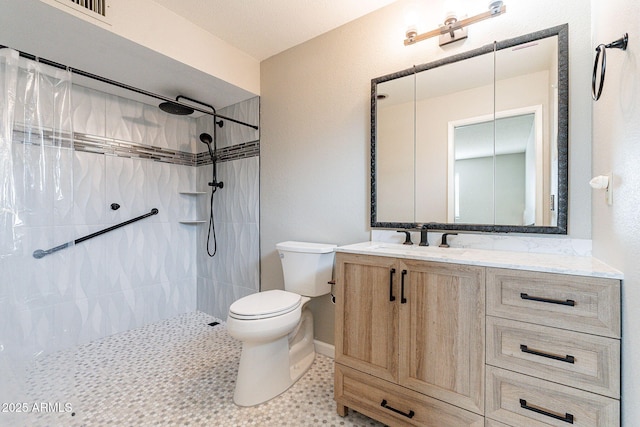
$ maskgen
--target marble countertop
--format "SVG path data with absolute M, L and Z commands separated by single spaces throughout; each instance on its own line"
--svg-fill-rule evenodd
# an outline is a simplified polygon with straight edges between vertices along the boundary
M 336 252 L 381 256 L 471 265 L 556 273 L 616 279 L 623 279 L 623 273 L 592 257 L 548 254 L 525 252 L 491 250 L 462 248 L 441 248 L 437 246 L 422 247 L 417 245 L 406 245 L 394 243 L 371 242 L 353 244 L 337 247 Z

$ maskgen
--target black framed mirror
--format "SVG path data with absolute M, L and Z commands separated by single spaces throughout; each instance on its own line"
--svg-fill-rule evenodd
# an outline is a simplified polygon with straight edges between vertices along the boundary
M 416 228 L 426 224 L 432 229 L 445 230 L 555 234 L 567 234 L 568 184 L 568 24 L 494 43 L 477 49 L 373 79 L 371 83 L 371 226 L 381 228 Z

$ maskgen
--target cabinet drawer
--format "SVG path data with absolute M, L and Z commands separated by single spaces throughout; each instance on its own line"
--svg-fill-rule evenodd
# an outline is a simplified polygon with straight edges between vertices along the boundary
M 610 427 L 619 426 L 620 405 L 617 400 L 505 370 L 488 366 L 487 373 L 487 391 L 486 416 L 509 425 L 530 427 L 545 426 Z
M 413 426 L 462 427 L 466 426 L 479 427 L 484 426 L 484 417 L 445 403 L 389 382 L 335 363 L 335 399 L 337 403 L 354 409 L 366 415 L 392 426 Z
M 620 284 L 619 280 L 505 269 L 487 268 L 486 280 L 487 288 L 487 315 L 513 319 L 616 338 L 620 338 Z
M 620 397 L 620 342 L 616 339 L 585 334 L 492 317 L 487 317 L 487 364 L 515 371 L 615 398 Z

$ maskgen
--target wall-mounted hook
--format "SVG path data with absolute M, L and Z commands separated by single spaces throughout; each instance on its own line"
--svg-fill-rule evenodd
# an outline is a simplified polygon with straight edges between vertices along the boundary
M 610 173 L 606 175 L 600 175 L 592 178 L 589 182 L 590 186 L 594 189 L 605 190 L 605 200 L 610 207 L 613 203 L 613 173 Z

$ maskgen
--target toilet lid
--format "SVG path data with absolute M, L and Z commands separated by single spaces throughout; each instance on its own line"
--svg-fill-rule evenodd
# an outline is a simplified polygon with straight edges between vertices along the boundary
M 249 295 L 238 300 L 231 304 L 229 311 L 229 316 L 239 319 L 256 319 L 272 317 L 287 313 L 299 307 L 301 303 L 301 296 L 294 293 L 281 290 L 270 290 Z

